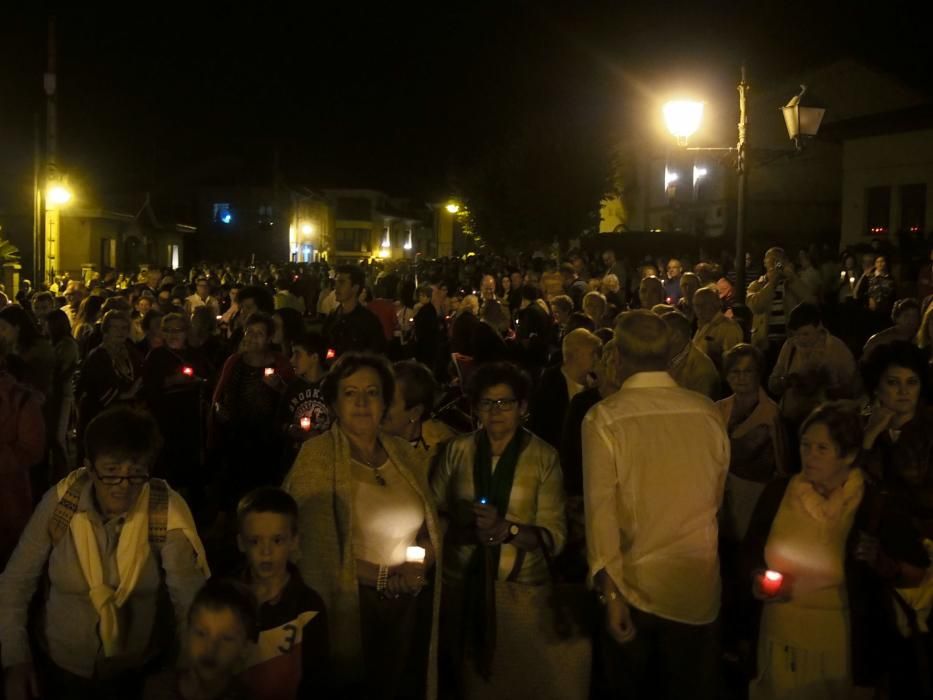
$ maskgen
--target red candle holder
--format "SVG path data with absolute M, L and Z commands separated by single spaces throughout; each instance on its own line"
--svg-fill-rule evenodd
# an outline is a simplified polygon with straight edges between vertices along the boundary
M 763 575 L 761 581 L 761 588 L 764 594 L 770 597 L 777 595 L 782 586 L 784 577 L 781 573 L 771 570 L 767 570 Z
M 181 371 L 183 375 L 184 375 L 188 377 L 193 377 L 194 375 L 194 369 L 190 366 L 184 366 Z
M 302 430 L 307 431 L 311 431 L 311 418 L 307 416 L 302 416 L 300 419 L 300 426 Z
M 266 377 L 270 377 L 275 374 L 275 371 L 273 367 L 268 367 L 264 369 L 264 376 Z

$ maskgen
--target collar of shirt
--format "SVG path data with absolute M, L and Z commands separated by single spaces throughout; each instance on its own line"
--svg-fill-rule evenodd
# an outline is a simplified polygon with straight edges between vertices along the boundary
M 639 372 L 632 376 L 623 383 L 622 389 L 659 388 L 675 388 L 678 386 L 668 372 L 664 371 L 652 371 L 648 372 Z

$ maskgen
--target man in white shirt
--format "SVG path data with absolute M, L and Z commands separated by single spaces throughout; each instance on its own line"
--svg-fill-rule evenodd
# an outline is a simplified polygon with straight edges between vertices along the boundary
M 649 311 L 626 312 L 615 325 L 622 389 L 599 403 L 587 413 L 582 429 L 584 490 L 588 560 L 595 587 L 606 610 L 607 653 L 618 658 L 606 665 L 619 676 L 612 683 L 631 698 L 717 698 L 720 658 L 717 623 L 720 603 L 717 512 L 720 507 L 729 460 L 729 441 L 719 413 L 710 399 L 677 386 L 666 370 L 669 358 L 670 332 L 666 323 Z
M 185 299 L 185 309 L 187 314 L 191 316 L 196 308 L 203 306 L 208 306 L 212 311 L 213 315 L 217 316 L 220 315 L 220 309 L 219 302 L 210 295 L 210 285 L 208 279 L 204 277 L 199 277 L 196 281 L 196 293 L 191 295 Z

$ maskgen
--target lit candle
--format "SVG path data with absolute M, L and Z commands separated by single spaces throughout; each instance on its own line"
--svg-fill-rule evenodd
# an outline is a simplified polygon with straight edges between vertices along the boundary
M 182 373 L 186 376 L 190 377 L 194 376 L 194 369 L 190 366 L 186 366 L 182 367 Z
M 406 562 L 423 563 L 425 562 L 426 552 L 425 548 L 418 546 L 409 546 L 406 550 Z
M 300 426 L 302 430 L 307 431 L 311 431 L 311 418 L 308 416 L 302 416 L 300 419 Z
M 270 377 L 275 374 L 275 372 L 274 368 L 268 367 L 264 369 L 264 376 L 266 377 Z
M 329 348 L 326 353 L 326 355 L 325 359 L 327 360 L 331 360 L 335 358 L 336 354 L 335 350 L 333 348 Z
M 768 596 L 775 596 L 779 591 L 783 582 L 783 575 L 777 571 L 769 570 L 764 573 L 764 574 L 761 580 L 761 588 L 764 594 Z

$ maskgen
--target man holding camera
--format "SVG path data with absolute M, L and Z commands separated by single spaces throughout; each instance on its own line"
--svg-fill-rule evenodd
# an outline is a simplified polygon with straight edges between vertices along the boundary
M 817 300 L 806 285 L 798 276 L 782 248 L 774 247 L 766 252 L 764 258 L 765 275 L 750 284 L 747 291 L 746 304 L 754 315 L 751 342 L 765 353 L 769 370 L 773 367 L 782 346 L 787 336 L 786 317 L 799 304 L 805 302 L 816 304 Z

